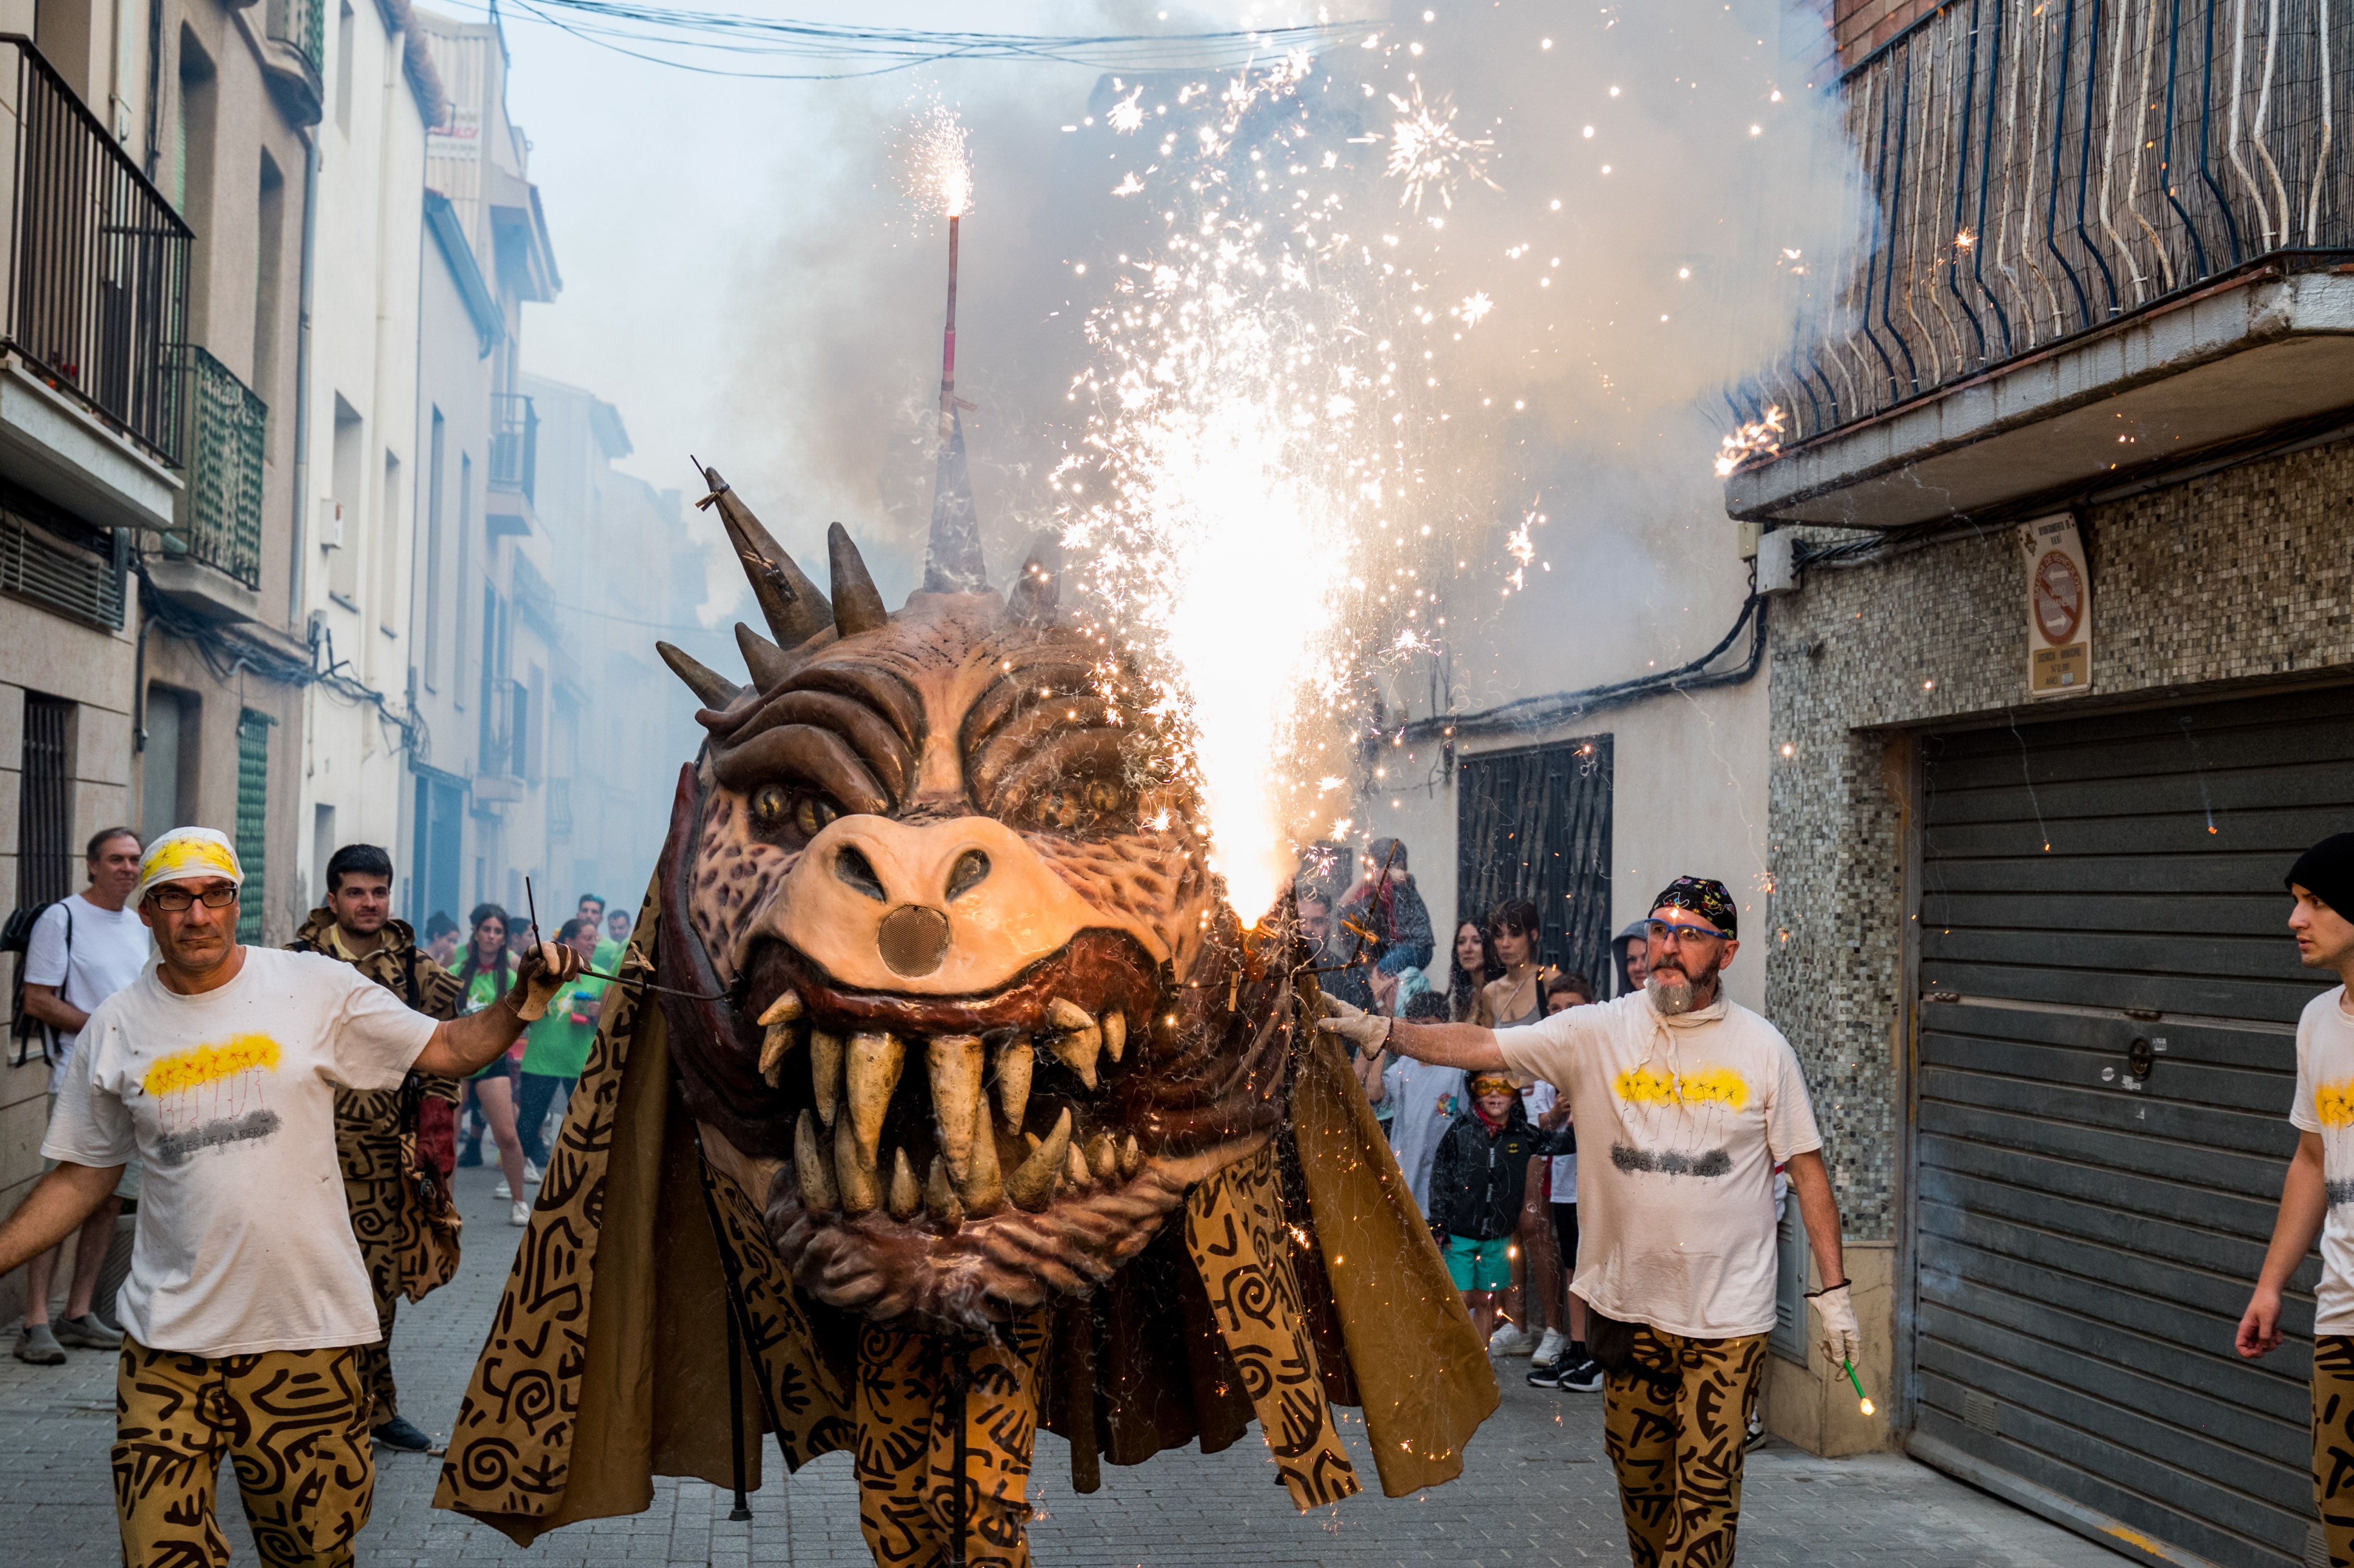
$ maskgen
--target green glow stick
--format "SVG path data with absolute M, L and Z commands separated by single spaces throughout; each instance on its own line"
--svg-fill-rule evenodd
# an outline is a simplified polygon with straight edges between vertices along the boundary
M 1869 1416 L 1874 1413 L 1872 1404 L 1862 1389 L 1859 1377 L 1850 1361 L 1843 1361 L 1843 1369 L 1858 1395 L 1862 1414 Z

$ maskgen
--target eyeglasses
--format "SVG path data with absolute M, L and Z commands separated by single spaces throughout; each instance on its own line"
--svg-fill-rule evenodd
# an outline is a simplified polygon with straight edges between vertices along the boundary
M 156 888 L 148 895 L 148 898 L 157 908 L 169 912 L 186 912 L 200 898 L 207 908 L 224 908 L 238 903 L 239 890 L 234 883 L 208 886 L 200 895 L 184 885 L 169 885 Z
M 1648 934 L 1651 940 L 1662 940 L 1672 936 L 1681 942 L 1702 938 L 1719 940 L 1726 939 L 1727 934 L 1711 927 L 1689 924 L 1667 922 L 1654 919 L 1645 923 Z

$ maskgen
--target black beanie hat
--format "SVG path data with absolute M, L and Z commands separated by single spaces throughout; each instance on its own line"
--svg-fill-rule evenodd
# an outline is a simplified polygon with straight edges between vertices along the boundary
M 2303 853 L 2287 873 L 2284 883 L 2293 886 L 2302 886 L 2332 909 L 2348 919 L 2354 920 L 2354 832 L 2344 832 L 2324 839 Z

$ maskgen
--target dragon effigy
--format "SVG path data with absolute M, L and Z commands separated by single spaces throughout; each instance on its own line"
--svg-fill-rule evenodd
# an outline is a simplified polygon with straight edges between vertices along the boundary
M 1075 1489 L 1175 1446 L 1228 1446 L 1256 1422 L 1298 1507 L 1332 1503 L 1362 1484 L 1335 1407 L 1358 1406 L 1384 1490 L 1399 1496 L 1458 1474 L 1463 1445 L 1498 1401 L 1492 1373 L 1346 1062 L 1310 1023 L 1317 1000 L 1305 950 L 1283 910 L 1246 929 L 1225 901 L 1177 751 L 1089 628 L 1063 607 L 1057 551 L 1042 542 L 1004 596 L 988 588 L 970 508 L 937 514 L 923 589 L 890 613 L 844 530 L 829 533 L 830 593 L 805 576 L 714 470 L 704 476 L 771 633 L 737 630 L 751 681 L 740 685 L 665 645 L 663 655 L 700 698 L 706 744 L 683 771 L 660 866 L 454 1430 L 437 1499 L 525 1541 L 565 1522 L 644 1509 L 654 1474 L 756 1479 L 762 1437 L 773 1434 L 790 1469 L 835 1448 L 853 1453 L 864 1534 L 878 1564 L 1023 1564 L 1036 1432 L 1066 1439 Z

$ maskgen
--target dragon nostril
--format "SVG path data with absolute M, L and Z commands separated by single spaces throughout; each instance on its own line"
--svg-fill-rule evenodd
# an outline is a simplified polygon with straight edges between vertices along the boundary
M 975 849 L 964 852 L 954 864 L 946 887 L 946 898 L 949 901 L 955 900 L 987 878 L 991 869 L 991 858 L 982 851 Z
M 877 947 L 885 961 L 897 974 L 912 978 L 928 974 L 938 969 L 949 945 L 950 932 L 947 916 L 936 909 L 905 905 L 883 918 L 877 932 Z
M 843 845 L 835 853 L 832 864 L 837 878 L 866 896 L 879 902 L 887 902 L 887 897 L 880 879 L 866 856 L 854 846 Z

